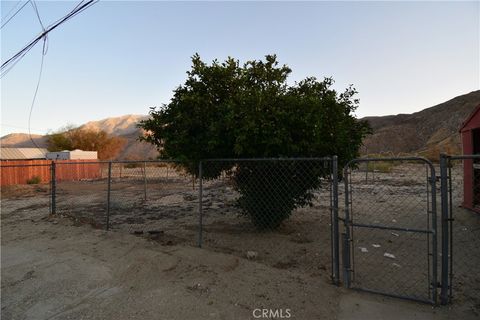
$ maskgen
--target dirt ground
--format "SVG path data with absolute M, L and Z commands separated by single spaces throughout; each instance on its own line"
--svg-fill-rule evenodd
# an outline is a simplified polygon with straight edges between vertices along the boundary
M 236 319 L 254 319 L 253 310 L 266 308 L 285 312 L 289 309 L 293 319 L 449 319 L 450 317 L 473 319 L 480 317 L 479 277 L 475 272 L 480 256 L 469 254 L 480 248 L 480 219 L 463 210 L 457 211 L 454 227 L 456 253 L 454 279 L 454 305 L 440 308 L 341 289 L 331 285 L 330 192 L 327 186 L 317 191 L 312 206 L 296 210 L 288 221 L 274 232 L 258 233 L 235 205 L 236 193 L 226 179 L 204 182 L 202 249 L 196 247 L 199 239 L 198 186 L 188 177 L 157 167 L 150 167 L 145 177 L 140 168 L 124 168 L 112 181 L 109 220 L 110 232 L 105 232 L 107 188 L 106 179 L 57 182 L 56 202 L 57 216 L 49 218 L 50 189 L 48 185 L 13 186 L 2 189 L 2 315 L 9 319 Z M 425 298 L 430 297 L 431 257 L 427 251 L 432 239 L 423 234 L 356 228 L 353 238 L 354 265 L 353 286 Z M 367 177 L 359 170 L 352 175 L 352 214 L 356 222 L 428 229 L 431 220 L 426 213 L 428 209 L 425 168 L 408 164 Z M 340 216 L 344 208 L 344 192 L 340 187 Z M 395 258 L 384 256 L 387 251 Z
M 477 317 L 468 310 L 437 308 L 423 304 L 403 301 L 337 288 L 324 279 L 293 270 L 275 268 L 254 260 L 182 245 L 167 245 L 150 237 L 140 237 L 120 232 L 105 232 L 85 225 L 75 226 L 70 219 L 50 219 L 44 214 L 32 210 L 6 215 L 2 213 L 1 280 L 2 297 L 1 310 L 2 319 L 222 319 L 256 319 L 254 311 L 260 309 L 283 310 L 284 319 L 288 309 L 292 319 L 448 319 L 454 317 L 473 319 Z

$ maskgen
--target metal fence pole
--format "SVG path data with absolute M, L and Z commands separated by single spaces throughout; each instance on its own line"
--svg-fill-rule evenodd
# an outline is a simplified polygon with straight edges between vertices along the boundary
M 448 269 L 449 265 L 449 261 L 448 257 L 449 251 L 448 244 L 449 246 L 449 225 L 448 202 L 448 188 L 447 183 L 448 175 L 447 171 L 448 163 L 448 157 L 444 154 L 440 154 L 440 166 L 441 188 L 441 212 L 442 242 L 441 251 L 442 249 L 441 276 L 441 287 L 440 300 L 442 305 L 448 304 L 449 280 L 449 273 Z
M 434 232 L 432 239 L 432 266 L 433 270 L 432 271 L 433 277 L 432 290 L 432 299 L 435 304 L 437 303 L 437 297 L 438 283 L 439 285 L 437 272 L 438 266 L 437 262 L 438 250 L 437 240 L 438 236 L 437 217 L 436 203 L 437 199 L 436 198 L 436 175 L 434 167 L 430 164 L 431 175 L 430 180 L 431 178 L 431 196 L 432 202 L 431 206 L 432 216 L 432 228 Z
M 51 163 L 51 214 L 56 214 L 56 164 L 53 160 Z
M 144 162 L 143 166 L 144 182 L 144 201 L 147 201 L 147 184 L 146 167 L 146 162 Z
M 334 284 L 339 285 L 340 266 L 339 247 L 339 235 L 338 212 L 338 157 L 333 155 L 332 162 L 332 185 L 333 207 L 333 222 L 332 226 L 333 254 L 333 276 Z
M 349 192 L 350 192 L 349 188 L 348 179 L 348 163 L 344 170 L 344 174 L 345 196 L 345 218 L 344 222 L 345 226 L 345 232 L 346 233 L 342 234 L 343 238 L 344 253 L 343 257 L 344 277 L 344 286 L 349 289 L 350 285 L 350 273 L 351 269 L 350 262 L 350 211 L 349 213 L 350 205 Z
M 109 222 L 110 214 L 110 207 L 111 189 L 111 176 L 112 168 L 112 164 L 111 160 L 108 164 L 108 171 L 107 190 L 107 198 L 106 225 L 106 229 L 108 232 L 110 225 L 109 227 L 110 220 Z
M 199 164 L 199 225 L 198 242 L 198 246 L 202 248 L 202 244 L 203 222 L 203 172 L 202 161 L 200 161 Z

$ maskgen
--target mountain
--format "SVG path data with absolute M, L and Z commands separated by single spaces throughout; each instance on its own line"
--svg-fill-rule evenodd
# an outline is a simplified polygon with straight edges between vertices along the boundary
M 30 139 L 30 135 L 26 133 L 13 133 L 4 136 L 0 138 L 0 145 L 3 147 L 12 147 L 23 148 L 36 147 L 36 145 L 41 148 L 46 148 L 47 144 L 47 140 L 45 136 L 40 135 L 32 134 Z M 32 141 L 32 140 L 36 143 L 34 144 Z
M 138 141 L 138 137 L 142 135 L 142 130 L 135 125 L 140 121 L 149 117 L 146 115 L 124 115 L 126 116 L 114 117 L 96 121 L 91 121 L 79 127 L 96 131 L 103 130 L 109 134 L 124 138 L 126 142 L 125 146 L 116 159 L 131 160 L 155 159 L 158 155 L 158 152 L 153 145 L 143 142 Z M 0 145 L 3 147 L 35 147 L 28 134 L 20 133 L 14 133 L 0 137 Z M 40 135 L 32 135 L 32 138 L 39 147 L 47 147 L 47 137 Z
M 376 117 L 366 117 L 362 119 L 369 122 L 373 130 L 373 134 L 368 136 L 364 141 L 363 154 L 387 153 L 400 154 L 417 154 L 429 157 L 436 157 L 441 152 L 445 152 L 453 154 L 462 152 L 459 130 L 463 122 L 474 110 L 480 103 L 480 89 L 454 98 L 445 102 L 412 114 L 404 114 Z
M 362 119 L 369 122 L 373 130 L 373 134 L 369 135 L 364 141 L 363 154 L 393 153 L 394 155 L 409 154 L 416 154 L 437 159 L 440 152 L 455 154 L 461 153 L 460 136 L 458 132 L 463 122 L 480 103 L 480 90 L 459 96 L 445 102 L 412 114 L 403 114 L 375 117 L 366 117 Z M 142 130 L 136 127 L 137 123 L 149 117 L 145 115 L 124 115 L 126 116 L 115 117 L 89 122 L 80 127 L 95 130 L 103 130 L 112 135 L 123 137 L 127 141 L 124 150 L 119 154 L 118 159 L 140 160 L 145 159 L 155 159 L 158 155 L 158 151 L 150 144 L 138 141 L 138 137 L 143 134 Z M 0 138 L 1 146 L 20 147 L 30 147 L 34 146 L 28 134 L 14 133 Z M 39 147 L 46 147 L 46 137 L 38 135 L 32 135 L 33 139 Z
M 148 118 L 148 115 L 135 115 L 131 114 L 118 117 L 112 117 L 97 121 L 91 121 L 79 127 L 87 129 L 98 131 L 102 130 L 111 135 L 120 136 L 124 136 L 129 135 L 136 134 L 140 132 L 136 126 L 140 121 Z
M 140 121 L 148 118 L 148 115 L 126 115 L 124 116 L 108 118 L 102 120 L 89 122 L 79 127 L 81 128 L 99 131 L 102 130 L 111 135 L 118 136 L 127 140 L 124 148 L 118 156 L 118 159 L 137 160 L 150 159 L 154 159 L 158 156 L 158 152 L 153 145 L 143 142 L 138 141 L 138 137 L 143 134 L 143 130 L 138 128 L 137 125 Z

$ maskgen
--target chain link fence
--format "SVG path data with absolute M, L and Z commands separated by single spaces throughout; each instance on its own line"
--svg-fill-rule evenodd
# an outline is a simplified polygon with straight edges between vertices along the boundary
M 187 164 L 173 161 L 44 161 L 38 164 L 1 163 L 1 205 L 2 223 L 8 223 L 10 217 L 36 220 L 52 214 L 69 216 L 76 225 L 89 224 L 96 228 L 126 232 L 147 237 L 163 245 L 190 244 L 264 263 L 279 269 L 293 269 L 353 288 L 398 297 L 433 303 L 437 302 L 437 291 L 441 290 L 441 302 L 466 303 L 477 315 L 480 311 L 480 279 L 477 271 L 480 264 L 480 156 L 443 156 L 436 168 L 423 158 L 355 159 L 343 170 L 337 169 L 337 158 L 279 159 L 217 159 L 188 164 L 191 174 L 184 169 Z
M 447 300 L 446 294 L 451 302 L 466 305 L 478 316 L 480 316 L 480 263 L 480 155 L 473 156 L 445 156 L 442 163 L 444 167 L 445 185 L 446 191 L 442 193 L 444 209 L 446 220 L 444 228 L 445 241 L 448 246 L 444 264 L 449 269 L 445 271 L 445 282 L 449 282 L 448 293 L 445 289 L 443 300 Z
M 211 249 L 258 261 L 280 269 L 297 269 L 313 276 L 320 275 L 330 277 L 329 272 L 335 269 L 332 258 L 333 242 L 332 224 L 334 193 L 332 186 L 334 176 L 331 158 L 314 159 L 242 159 L 210 160 L 202 161 L 201 230 L 200 244 Z
M 167 245 L 182 243 L 196 244 L 196 236 L 198 228 L 198 180 L 179 167 L 178 162 L 170 161 L 117 161 L 113 162 L 92 162 L 79 165 L 74 162 L 55 162 L 56 171 L 63 170 L 71 171 L 74 176 L 84 177 L 80 179 L 57 179 L 55 200 L 56 204 L 56 213 L 71 217 L 76 223 L 82 224 L 87 223 L 97 228 L 122 231 L 138 235 L 143 235 Z M 81 172 L 90 172 L 90 177 L 86 178 Z
M 1 217 L 2 223 L 7 223 L 12 218 L 18 219 L 35 220 L 44 218 L 51 212 L 52 202 L 51 192 L 52 180 L 51 181 L 52 174 L 50 164 L 9 164 L 9 161 L 1 164 L 0 168 L 1 178 L 1 197 L 0 201 L 1 209 Z

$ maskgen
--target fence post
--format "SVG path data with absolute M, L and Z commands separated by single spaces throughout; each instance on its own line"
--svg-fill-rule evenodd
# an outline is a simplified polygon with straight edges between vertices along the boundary
M 333 155 L 332 162 L 332 182 L 333 210 L 333 222 L 332 226 L 333 252 L 333 276 L 334 284 L 339 285 L 339 278 L 340 270 L 339 272 L 340 265 L 339 250 L 339 235 L 338 212 L 338 157 Z
M 143 166 L 144 180 L 144 201 L 147 201 L 147 184 L 146 167 L 146 163 L 145 161 Z
M 438 253 L 438 237 L 437 214 L 437 209 L 436 186 L 436 174 L 433 165 L 430 165 L 431 177 L 430 176 L 431 190 L 431 199 L 432 203 L 431 205 L 432 223 L 432 227 L 434 231 L 432 238 L 432 274 L 433 278 L 432 289 L 432 299 L 435 304 L 437 303 L 437 297 L 439 284 L 438 277 L 438 265 L 437 261 Z
M 441 248 L 442 252 L 441 273 L 441 287 L 440 300 L 442 305 L 448 304 L 449 280 L 449 270 L 448 272 L 449 265 L 449 261 L 448 257 L 449 251 L 448 244 L 449 246 L 449 225 L 448 202 L 448 188 L 447 183 L 448 175 L 447 171 L 448 163 L 448 156 L 444 154 L 440 154 L 440 166 L 441 188 L 441 216 L 442 238 L 442 243 Z
M 52 161 L 51 164 L 51 214 L 56 214 L 56 165 L 55 161 Z
M 345 218 L 344 222 L 345 226 L 345 233 L 342 234 L 344 250 L 343 248 L 344 255 L 343 253 L 344 276 L 344 286 L 349 289 L 350 285 L 350 272 L 351 270 L 350 261 L 350 214 L 349 209 L 350 211 L 350 206 L 349 191 L 350 193 L 348 182 L 348 163 L 344 169 L 344 174 L 345 196 Z
M 108 168 L 107 193 L 107 206 L 106 227 L 107 232 L 109 230 L 109 226 L 110 208 L 111 188 L 111 175 L 112 167 L 112 163 L 111 160 L 108 164 Z
M 199 215 L 199 228 L 198 241 L 198 245 L 201 249 L 202 245 L 203 221 L 203 174 L 202 161 L 200 161 L 199 164 Z

